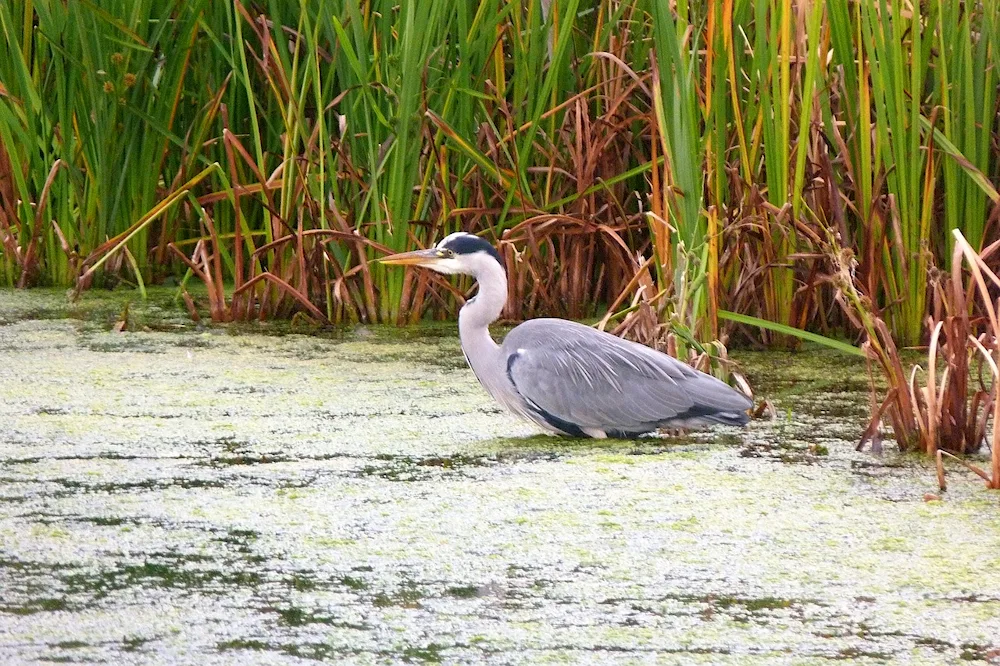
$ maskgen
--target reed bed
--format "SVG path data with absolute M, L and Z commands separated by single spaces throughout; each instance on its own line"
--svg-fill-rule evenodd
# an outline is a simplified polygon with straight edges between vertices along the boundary
M 207 283 L 208 303 L 185 297 L 192 314 L 218 320 L 302 316 L 321 321 L 407 322 L 449 315 L 469 285 L 436 276 L 385 270 L 372 259 L 429 244 L 459 228 L 501 243 L 510 271 L 510 319 L 549 314 L 581 318 L 607 314 L 607 324 L 661 331 L 631 320 L 641 315 L 680 331 L 693 343 L 736 334 L 760 344 L 791 346 L 802 329 L 824 336 L 864 335 L 836 301 L 830 241 L 852 253 L 851 278 L 895 345 L 915 345 L 929 339 L 926 318 L 934 306 L 930 277 L 953 269 L 955 227 L 977 252 L 998 237 L 1000 7 L 956 0 L 710 0 L 701 3 L 634 0 L 562 0 L 396 3 L 379 0 L 304 0 L 298 3 L 123 0 L 0 2 L 0 283 L 14 286 L 148 284 L 173 277 Z

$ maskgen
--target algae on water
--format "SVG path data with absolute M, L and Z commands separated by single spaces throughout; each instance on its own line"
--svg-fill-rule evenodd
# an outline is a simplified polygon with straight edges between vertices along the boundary
M 466 369 L 453 327 L 400 334 L 379 327 L 295 334 L 280 326 L 196 327 L 164 292 L 153 291 L 151 305 L 132 299 L 128 331 L 112 332 L 124 295 L 89 295 L 72 307 L 59 292 L 0 292 L 0 662 L 65 661 L 124 663 L 301 663 L 303 659 L 360 663 L 461 663 L 522 664 L 551 662 L 763 664 L 840 663 L 996 663 L 1000 640 L 1000 498 L 957 467 L 942 501 L 923 501 L 935 487 L 933 469 L 921 458 L 888 454 L 880 458 L 852 450 L 866 414 L 863 366 L 829 353 L 737 353 L 759 391 L 776 401 L 778 420 L 672 438 L 598 442 L 548 438 L 497 408 Z

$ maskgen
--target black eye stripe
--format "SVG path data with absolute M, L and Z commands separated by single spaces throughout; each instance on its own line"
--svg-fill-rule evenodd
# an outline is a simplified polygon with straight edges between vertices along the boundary
M 495 248 L 488 242 L 476 236 L 469 234 L 460 234 L 446 241 L 444 249 L 452 252 L 452 256 L 472 254 L 479 252 L 484 252 L 490 255 L 499 263 L 503 266 L 503 260 Z

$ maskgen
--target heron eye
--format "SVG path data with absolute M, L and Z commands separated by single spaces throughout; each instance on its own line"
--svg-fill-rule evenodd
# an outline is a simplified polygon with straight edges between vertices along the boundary
M 454 252 L 449 249 L 444 248 L 437 251 L 437 256 L 444 258 L 451 258 L 455 256 Z

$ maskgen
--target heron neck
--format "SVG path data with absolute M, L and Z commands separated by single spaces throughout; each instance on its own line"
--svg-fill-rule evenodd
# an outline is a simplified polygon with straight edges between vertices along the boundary
M 499 348 L 489 333 L 488 326 L 499 317 L 506 303 L 507 297 L 507 277 L 503 268 L 496 261 L 491 260 L 480 267 L 474 276 L 478 284 L 478 291 L 475 297 L 469 300 L 462 308 L 459 314 L 459 330 L 463 345 L 468 352 L 495 350 Z

